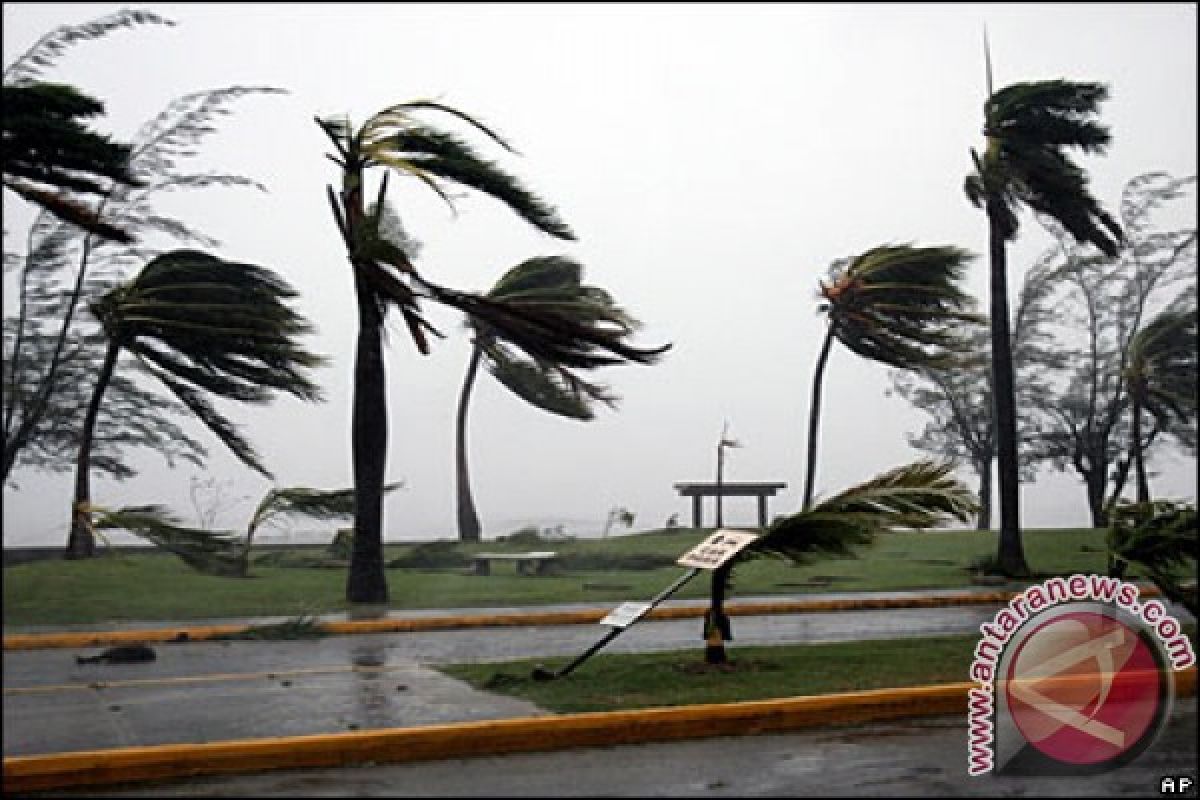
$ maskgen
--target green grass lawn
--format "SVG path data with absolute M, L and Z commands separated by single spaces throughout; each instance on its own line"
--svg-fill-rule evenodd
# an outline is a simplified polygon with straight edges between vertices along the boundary
M 692 650 L 647 654 L 597 654 L 560 679 L 545 682 L 532 680 L 531 672 L 537 662 L 556 670 L 570 659 L 441 666 L 437 669 L 478 688 L 519 697 L 559 714 L 710 703 L 724 703 L 970 681 L 969 669 L 979 634 L 954 636 L 796 645 L 729 647 L 730 670 L 726 671 L 704 665 L 702 640 Z M 1185 630 L 1196 646 L 1196 626 L 1188 624 Z
M 296 616 L 346 611 L 344 566 L 312 567 L 253 565 L 250 578 L 222 578 L 199 574 L 168 553 L 154 552 L 131 555 L 116 554 L 83 561 L 50 560 L 4 568 L 4 626 L 102 623 L 129 620 L 167 621 L 250 616 Z M 531 543 L 515 541 L 438 545 L 441 556 L 461 559 L 448 567 L 394 567 L 387 570 L 392 609 L 530 606 L 552 603 L 595 603 L 600 606 L 631 600 L 648 600 L 683 573 L 672 561 L 708 535 L 709 530 L 677 529 L 590 540 Z M 823 560 L 799 567 L 772 558 L 743 563 L 735 573 L 732 601 L 741 596 L 821 592 L 970 587 L 972 564 L 996 552 L 995 532 L 947 531 L 892 534 L 881 538 L 857 559 Z M 1026 530 L 1024 541 L 1028 560 L 1039 579 L 1051 574 L 1105 570 L 1103 529 Z M 469 575 L 464 555 L 480 551 L 556 550 L 566 561 L 557 575 L 517 576 L 511 563 L 495 566 L 490 576 Z M 708 582 L 700 575 L 674 596 L 698 598 L 707 594 Z M 413 555 L 417 545 L 387 545 L 388 561 Z M 313 547 L 309 561 L 323 557 L 323 548 Z

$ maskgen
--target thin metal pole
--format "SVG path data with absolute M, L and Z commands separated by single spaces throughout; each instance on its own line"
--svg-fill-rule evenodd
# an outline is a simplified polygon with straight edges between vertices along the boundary
M 540 666 L 536 667 L 533 671 L 533 679 L 544 681 L 565 676 L 633 624 L 621 627 L 614 627 L 603 637 L 569 663 L 555 672 L 551 672 Z M 650 600 L 647 612 L 657 606 L 699 573 L 701 569 L 693 566 L 686 573 Z

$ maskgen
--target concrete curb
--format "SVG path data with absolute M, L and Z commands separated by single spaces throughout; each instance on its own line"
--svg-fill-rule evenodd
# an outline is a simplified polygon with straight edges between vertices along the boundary
M 74 787 L 132 783 L 207 775 L 375 763 L 395 763 L 677 740 L 783 732 L 815 727 L 966 713 L 972 682 L 758 701 L 496 720 L 419 727 L 177 745 L 165 745 L 5 758 L 3 768 L 4 792 L 48 791 Z M 1174 673 L 1177 698 L 1195 694 L 1196 668 Z
M 413 632 L 485 627 L 585 624 L 596 624 L 610 612 L 611 608 L 557 611 L 536 611 L 488 614 L 467 614 L 432 617 L 394 618 L 319 622 L 317 628 L 329 634 L 355 634 Z M 992 592 L 967 592 L 941 595 L 851 598 L 732 603 L 727 605 L 726 613 L 733 616 L 820 612 L 1006 604 L 1021 592 L 996 591 Z M 85 631 L 19 634 L 6 634 L 3 638 L 3 650 L 87 647 L 132 643 L 184 641 L 196 641 L 242 633 L 251 627 L 243 624 L 229 624 L 116 631 Z M 702 618 L 707 608 L 702 606 L 659 606 L 645 616 L 650 619 Z M 1158 592 L 1152 587 L 1143 587 L 1141 596 L 1154 596 Z

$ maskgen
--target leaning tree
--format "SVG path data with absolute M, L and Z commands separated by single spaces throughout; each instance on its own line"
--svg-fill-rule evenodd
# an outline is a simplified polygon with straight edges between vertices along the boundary
M 297 295 L 287 282 L 266 267 L 229 261 L 198 251 L 177 250 L 155 257 L 130 281 L 111 290 L 88 306 L 101 324 L 108 343 L 84 419 L 77 462 L 70 531 L 66 551 L 68 559 L 92 556 L 95 546 L 91 504 L 90 465 L 92 434 L 104 394 L 122 353 L 131 354 L 231 450 L 239 460 L 267 477 L 272 477 L 253 446 L 210 401 L 209 395 L 244 403 L 266 404 L 281 390 L 307 401 L 319 400 L 322 393 L 306 372 L 325 363 L 325 359 L 306 350 L 297 338 L 312 331 L 311 325 L 288 304 Z
M 560 239 L 574 239 L 574 234 L 556 211 L 496 164 L 481 157 L 465 139 L 423 121 L 421 115 L 427 111 L 449 116 L 507 150 L 512 150 L 495 132 L 467 114 L 441 103 L 419 100 L 384 108 L 357 128 L 344 118 L 315 119 L 336 150 L 329 157 L 341 171 L 341 190 L 327 189 L 334 218 L 345 244 L 355 289 L 358 323 L 354 372 L 351 445 L 356 503 L 354 540 L 346 587 L 347 601 L 358 603 L 384 603 L 389 595 L 383 565 L 383 485 L 387 456 L 388 422 L 383 344 L 384 320 L 389 309 L 399 311 L 419 352 L 429 353 L 428 334 L 440 335 L 421 314 L 422 298 L 458 309 L 492 329 L 497 337 L 534 358 L 571 368 L 590 368 L 623 360 L 644 362 L 660 351 L 639 350 L 624 343 L 621 329 L 596 330 L 579 324 L 557 309 L 520 307 L 503 301 L 438 285 L 420 274 L 396 233 L 395 214 L 389 211 L 387 193 L 389 171 L 417 179 L 451 204 L 448 187 L 456 184 L 496 198 L 536 229 Z M 373 204 L 368 202 L 367 174 L 374 169 L 384 170 Z

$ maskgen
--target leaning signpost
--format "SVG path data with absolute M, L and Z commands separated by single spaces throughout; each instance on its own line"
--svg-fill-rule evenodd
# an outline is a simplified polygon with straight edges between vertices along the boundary
M 531 675 L 534 680 L 547 681 L 562 677 L 568 674 L 675 592 L 703 570 L 714 570 L 725 564 L 754 541 L 759 535 L 747 531 L 720 529 L 677 559 L 676 563 L 690 569 L 647 603 L 631 602 L 622 603 L 599 622 L 611 628 L 609 632 L 576 658 L 556 671 L 552 671 L 541 665 L 535 667 Z

